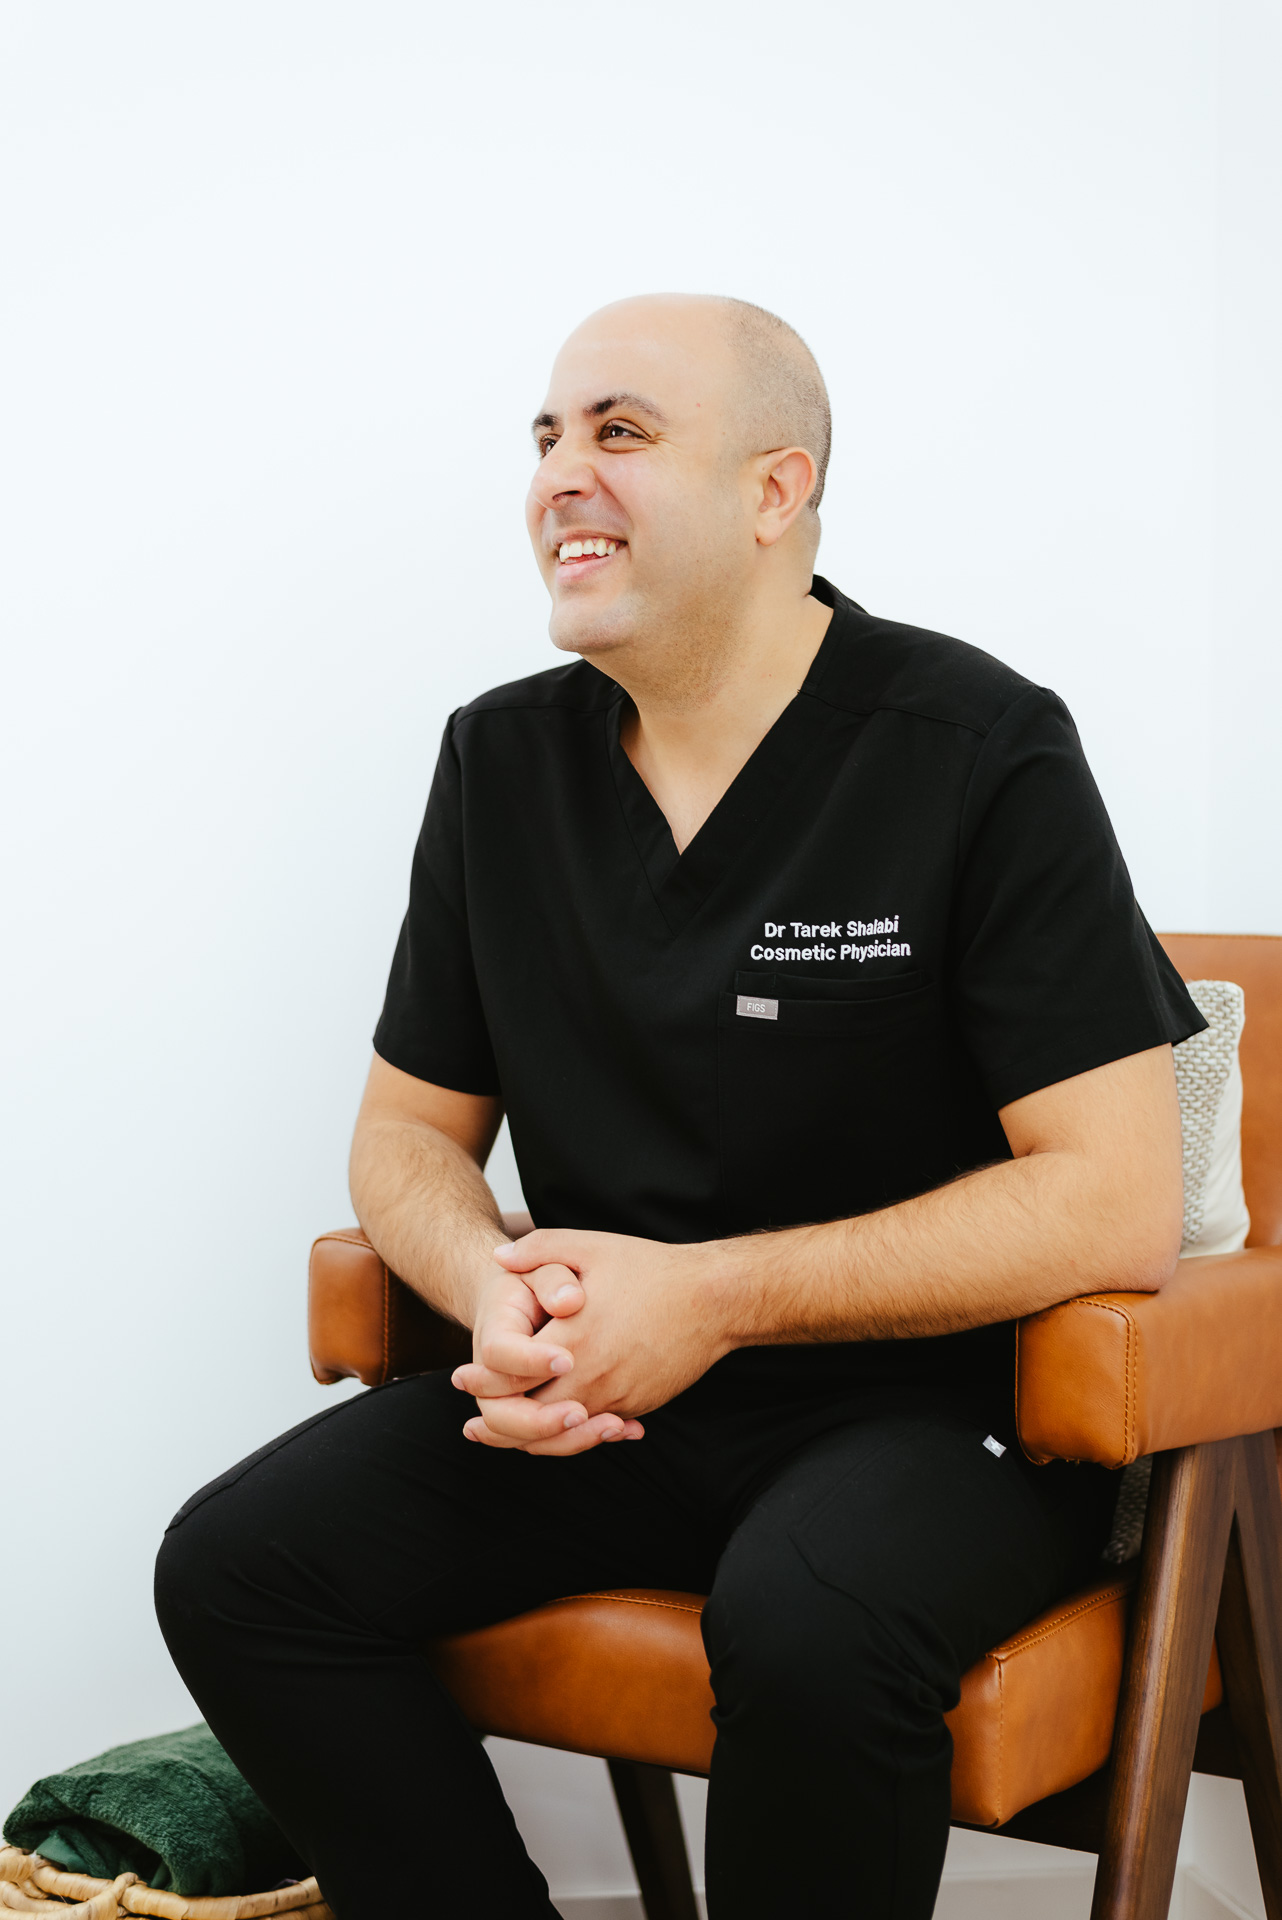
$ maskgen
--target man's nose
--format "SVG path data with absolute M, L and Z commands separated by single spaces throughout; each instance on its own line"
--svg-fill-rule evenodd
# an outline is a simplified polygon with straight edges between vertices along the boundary
M 554 509 L 575 500 L 589 498 L 597 491 L 597 479 L 591 463 L 581 452 L 567 446 L 563 437 L 553 445 L 539 463 L 530 486 L 532 495 L 545 509 Z

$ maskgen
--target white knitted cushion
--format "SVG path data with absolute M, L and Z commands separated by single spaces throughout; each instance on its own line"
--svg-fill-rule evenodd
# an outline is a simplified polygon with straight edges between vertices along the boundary
M 1188 991 L 1209 1024 L 1207 1029 L 1173 1048 L 1183 1138 L 1184 1220 L 1181 1256 L 1233 1252 L 1242 1249 L 1250 1226 L 1242 1186 L 1240 1134 L 1242 1095 L 1239 1043 L 1244 1021 L 1244 993 L 1237 984 L 1223 981 L 1194 981 Z
M 1181 1118 L 1183 1150 L 1184 1212 L 1181 1258 L 1238 1251 L 1244 1246 L 1250 1223 L 1243 1192 L 1241 1162 L 1242 1083 L 1238 1047 L 1244 1021 L 1244 994 L 1237 984 L 1218 980 L 1188 982 L 1189 993 L 1209 1024 L 1207 1029 L 1173 1048 Z M 1140 1550 L 1152 1460 L 1144 1456 L 1122 1472 L 1113 1530 L 1103 1558 L 1117 1565 L 1134 1558 Z

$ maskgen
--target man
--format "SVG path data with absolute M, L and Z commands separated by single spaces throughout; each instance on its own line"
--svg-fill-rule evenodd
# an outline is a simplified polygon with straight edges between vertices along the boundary
M 812 573 L 829 430 L 824 382 L 798 336 L 774 317 L 735 301 L 663 296 L 607 307 L 565 343 L 538 419 L 528 527 L 552 601 L 552 641 L 581 660 L 481 697 L 450 720 L 428 806 L 351 1163 L 359 1220 L 395 1272 L 475 1334 L 471 1365 L 392 1384 L 318 1416 L 195 1496 L 166 1537 L 157 1590 L 168 1643 L 216 1732 L 314 1869 L 340 1920 L 384 1907 L 370 1861 L 395 1851 L 428 1914 L 520 1920 L 553 1912 L 476 1741 L 415 1650 L 430 1635 L 506 1617 L 569 1591 L 635 1584 L 703 1590 L 717 1734 L 708 1805 L 708 1899 L 713 1920 L 836 1914 L 928 1920 L 949 1830 L 949 1709 L 963 1671 L 989 1646 L 1087 1576 L 1109 1532 L 1112 1478 L 1093 1467 L 1031 1466 L 1013 1436 L 1013 1319 L 1096 1287 L 1158 1288 L 1177 1258 L 1181 1213 L 1179 1124 L 1170 1047 L 1203 1024 L 1142 919 L 1070 721 L 1056 698 L 964 644 L 872 618 Z M 509 1244 L 481 1171 L 505 1109 L 536 1228 Z

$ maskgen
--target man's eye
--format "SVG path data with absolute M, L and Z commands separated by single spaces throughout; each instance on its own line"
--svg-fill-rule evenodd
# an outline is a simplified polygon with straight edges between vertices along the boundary
M 634 430 L 619 422 L 609 422 L 603 430 L 600 437 L 604 440 L 615 436 L 635 438 L 639 437 Z
M 555 436 L 541 436 L 536 443 L 538 454 L 541 460 L 555 443 Z

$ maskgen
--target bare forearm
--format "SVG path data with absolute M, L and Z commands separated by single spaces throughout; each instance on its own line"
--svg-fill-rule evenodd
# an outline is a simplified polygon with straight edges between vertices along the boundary
M 439 1129 L 412 1121 L 388 1118 L 369 1121 L 358 1127 L 351 1154 L 350 1187 L 359 1222 L 390 1267 L 437 1309 L 465 1326 L 472 1326 L 477 1292 L 483 1280 L 493 1275 L 493 1249 L 507 1238 L 495 1199 L 473 1157 Z
M 1021 1316 L 1099 1288 L 1154 1290 L 1170 1272 L 1178 1252 L 1178 1210 L 1167 1193 L 1101 1199 L 1098 1171 L 1073 1154 L 1045 1152 L 990 1166 L 906 1203 L 853 1219 L 705 1245 L 705 1279 L 715 1292 L 728 1346 L 918 1337 L 945 1333 Z

